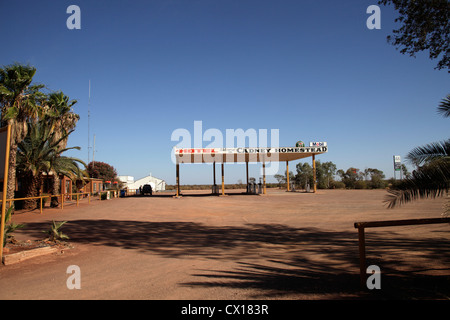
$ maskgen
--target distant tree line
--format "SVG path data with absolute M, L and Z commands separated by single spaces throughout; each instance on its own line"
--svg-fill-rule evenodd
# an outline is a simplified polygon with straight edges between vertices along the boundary
M 336 165 L 332 162 L 323 162 L 316 160 L 316 180 L 318 189 L 383 189 L 400 183 L 400 180 L 390 179 L 386 179 L 385 174 L 381 170 L 374 168 L 368 168 L 361 170 L 357 168 L 351 167 L 346 170 L 340 169 L 338 170 Z M 296 175 L 291 170 L 289 173 L 289 181 L 297 190 L 304 189 L 313 188 L 313 167 L 307 162 L 296 164 Z M 278 183 L 266 183 L 266 187 L 271 188 L 286 188 L 287 179 L 286 174 L 276 174 L 274 176 Z M 183 185 L 183 189 L 188 190 L 207 190 L 211 189 L 211 184 L 200 184 L 198 185 Z M 226 184 L 226 189 L 241 189 L 245 188 L 245 182 L 238 180 L 236 184 Z M 407 179 L 411 175 L 408 171 L 405 165 L 402 165 L 402 177 Z M 166 190 L 173 190 L 177 187 L 174 185 L 166 185 Z M 249 183 L 259 183 L 253 176 L 249 178 Z
M 376 168 L 368 168 L 361 170 L 357 168 L 351 167 L 345 171 L 342 169 L 337 170 L 336 166 L 332 161 L 322 163 L 319 159 L 316 163 L 316 181 L 318 189 L 333 189 L 337 188 L 358 189 L 381 189 L 385 188 L 389 185 L 395 183 L 394 179 L 386 180 L 385 174 L 380 170 Z M 289 181 L 295 185 L 297 189 L 306 189 L 313 186 L 313 168 L 309 163 L 305 162 L 296 164 L 296 174 L 289 172 Z M 286 174 L 282 175 L 278 174 L 274 176 L 277 180 L 280 187 L 286 185 L 287 181 Z M 402 169 L 403 177 L 407 178 L 410 174 L 403 164 Z

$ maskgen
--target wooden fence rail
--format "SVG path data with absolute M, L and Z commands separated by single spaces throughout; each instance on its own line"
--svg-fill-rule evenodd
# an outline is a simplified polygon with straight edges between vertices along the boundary
M 450 223 L 450 218 L 432 218 L 428 219 L 418 219 L 396 220 L 380 221 L 362 222 L 358 222 L 354 223 L 354 227 L 358 229 L 359 241 L 359 249 L 360 271 L 361 286 L 365 288 L 366 282 L 366 267 L 365 238 L 365 228 L 398 226 L 413 225 L 440 224 L 441 223 Z
M 91 198 L 93 195 L 89 192 L 82 192 L 80 193 L 65 193 L 57 195 L 44 195 L 33 197 L 21 198 L 7 199 L 6 202 L 8 202 L 10 207 L 14 201 L 28 200 L 35 199 L 40 199 L 40 212 L 42 215 L 43 207 L 43 199 L 47 198 L 60 197 L 61 199 L 61 209 L 65 208 L 64 207 L 64 199 L 67 198 L 72 198 L 75 194 L 76 198 L 76 206 L 78 207 L 79 203 L 80 195 L 87 195 L 88 197 L 88 202 L 90 205 Z M 113 192 L 117 198 L 118 194 L 118 191 L 114 190 L 104 190 L 106 191 L 102 191 L 98 192 L 98 196 L 100 200 L 101 194 L 104 193 L 109 192 Z M 0 198 L 0 203 L 4 202 Z

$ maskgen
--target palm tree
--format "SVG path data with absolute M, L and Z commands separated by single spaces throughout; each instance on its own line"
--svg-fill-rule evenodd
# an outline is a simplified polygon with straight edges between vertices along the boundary
M 44 119 L 49 125 L 51 127 L 51 131 L 55 133 L 55 139 L 59 139 L 75 128 L 76 124 L 79 119 L 79 115 L 72 112 L 72 107 L 78 102 L 75 100 L 70 100 L 69 102 L 69 97 L 62 92 L 58 91 L 49 94 L 45 102 L 45 106 L 44 108 L 45 112 Z M 67 144 L 68 136 L 60 142 L 60 148 L 65 148 Z
M 69 101 L 69 97 L 62 92 L 58 91 L 49 94 L 45 103 L 45 114 L 43 119 L 48 125 L 53 133 L 52 138 L 55 141 L 59 140 L 58 149 L 62 150 L 66 147 L 68 139 L 68 133 L 75 129 L 76 124 L 79 119 L 79 115 L 72 112 L 72 106 L 78 102 L 74 100 Z M 56 172 L 52 171 L 53 181 L 52 194 L 55 195 L 60 193 L 60 181 L 59 176 Z M 51 200 L 51 207 L 58 207 L 58 198 L 54 196 Z M 61 139 L 64 135 L 66 138 Z
M 406 158 L 409 162 L 417 167 L 409 177 L 401 181 L 390 190 L 388 195 L 385 200 L 389 208 L 405 203 L 422 198 L 434 198 L 447 194 L 450 187 L 450 139 L 442 141 L 428 144 L 414 149 L 408 154 Z M 438 112 L 442 114 L 445 118 L 450 116 L 450 95 L 447 96 L 438 107 Z
M 16 175 L 16 160 L 18 144 L 26 137 L 28 128 L 27 123 L 30 119 L 37 119 L 41 112 L 41 102 L 43 95 L 40 91 L 44 85 L 31 85 L 34 76 L 36 72 L 36 68 L 26 65 L 21 65 L 17 63 L 0 69 L 0 97 L 1 119 L 1 126 L 11 125 L 11 139 L 8 176 L 7 198 L 10 199 L 14 198 Z
M 78 164 L 87 165 L 81 160 L 76 158 L 63 156 L 61 154 L 66 151 L 72 149 L 81 149 L 77 147 L 60 149 L 59 146 L 62 140 L 67 138 L 69 132 L 58 139 L 54 139 L 55 133 L 51 131 L 47 124 L 43 122 L 28 123 L 28 135 L 18 144 L 17 165 L 18 175 L 23 178 L 25 197 L 33 197 L 37 196 L 42 184 L 42 175 L 45 173 L 55 172 L 55 174 L 63 174 L 71 178 L 81 177 L 83 174 Z M 24 208 L 33 210 L 36 206 L 36 200 L 25 200 Z

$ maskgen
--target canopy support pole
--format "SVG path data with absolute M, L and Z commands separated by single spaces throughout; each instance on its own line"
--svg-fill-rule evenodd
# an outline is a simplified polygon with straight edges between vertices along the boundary
M 315 194 L 317 189 L 316 174 L 316 169 L 315 154 L 312 155 L 313 171 L 313 191 Z
M 180 195 L 180 187 L 179 170 L 179 163 L 177 163 L 176 166 L 176 176 L 177 190 L 176 197 L 179 197 Z
M 246 189 L 247 191 L 245 192 L 249 193 L 249 180 L 248 165 L 248 161 L 246 161 Z
M 216 194 L 216 173 L 215 160 L 213 163 L 213 193 Z
M 289 165 L 287 160 L 286 163 L 286 175 L 287 187 L 287 191 L 290 191 L 290 184 L 289 177 L 290 179 L 289 174 Z
M 224 163 L 223 161 L 221 165 L 222 173 L 222 195 L 225 195 L 224 188 Z
M 265 167 L 265 162 L 263 162 L 263 194 L 266 194 L 266 182 Z

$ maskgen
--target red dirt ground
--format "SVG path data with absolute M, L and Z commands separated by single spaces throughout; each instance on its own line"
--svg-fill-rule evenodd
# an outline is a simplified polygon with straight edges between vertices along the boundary
M 41 231 L 49 228 L 51 221 L 68 221 L 62 229 L 74 247 L 61 253 L 37 257 L 17 264 L 0 267 L 0 299 L 105 299 L 194 300 L 303 299 L 310 300 L 333 299 L 447 299 L 450 295 L 450 228 L 448 224 L 375 228 L 366 230 L 367 251 L 367 263 L 379 266 L 381 270 L 381 290 L 361 290 L 359 280 L 358 235 L 353 222 L 441 217 L 445 199 L 422 200 L 391 210 L 385 208 L 383 200 L 387 193 L 383 190 L 319 190 L 316 194 L 296 193 L 269 189 L 267 196 L 231 194 L 227 196 L 207 196 L 204 192 L 186 191 L 181 199 L 174 199 L 170 193 L 165 196 L 119 198 L 106 201 L 94 200 L 89 204 L 84 199 L 77 208 L 75 204 L 65 204 L 64 209 L 45 209 L 42 215 L 37 211 L 14 214 L 12 221 L 28 225 L 15 233 L 18 240 L 37 240 L 46 237 Z M 65 284 L 69 276 L 66 272 L 69 265 L 78 265 L 81 271 L 81 289 L 69 290 Z

